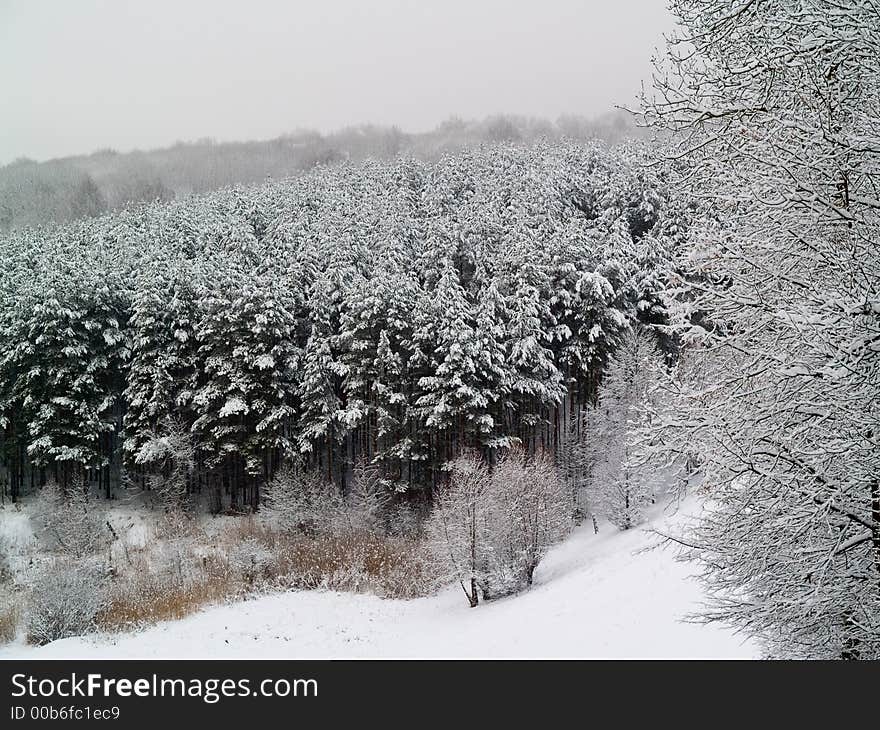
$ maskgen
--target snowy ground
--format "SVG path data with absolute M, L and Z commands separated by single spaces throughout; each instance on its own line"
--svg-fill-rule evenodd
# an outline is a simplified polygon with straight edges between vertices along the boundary
M 527 593 L 470 609 L 460 588 L 451 588 L 434 597 L 409 601 L 385 600 L 370 596 L 316 591 L 289 592 L 213 608 L 190 617 L 134 633 L 62 640 L 38 649 L 17 643 L 0 647 L 0 659 L 27 658 L 296 658 L 433 657 L 756 658 L 759 649 L 720 627 L 681 622 L 684 615 L 699 608 L 702 591 L 691 578 L 692 568 L 675 561 L 671 550 L 639 551 L 655 540 L 642 529 L 621 533 L 604 524 L 598 537 L 587 524 L 545 558 L 536 575 L 536 585 Z M 676 514 L 658 514 L 651 524 L 669 529 L 698 507 L 691 500 Z

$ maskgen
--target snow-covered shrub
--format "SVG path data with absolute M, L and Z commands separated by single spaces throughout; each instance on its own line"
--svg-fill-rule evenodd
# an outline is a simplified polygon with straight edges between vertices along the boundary
M 559 476 L 550 456 L 542 453 L 530 458 L 520 449 L 516 448 L 503 455 L 491 475 L 479 454 L 471 453 L 460 457 L 452 463 L 449 484 L 437 491 L 433 511 L 426 528 L 438 573 L 459 581 L 472 607 L 478 605 L 480 595 L 487 600 L 516 592 L 531 585 L 535 569 L 550 547 L 564 538 L 571 529 L 573 511 L 570 493 Z
M 289 465 L 275 476 L 264 489 L 260 514 L 267 523 L 284 530 L 302 531 L 311 534 L 323 534 L 335 531 L 344 517 L 345 504 L 338 488 L 315 471 L 308 470 L 297 463 Z
M 532 584 L 534 571 L 549 549 L 567 536 L 573 525 L 573 507 L 571 495 L 559 475 L 550 455 L 541 451 L 533 457 L 528 457 L 522 449 L 516 448 L 503 455 L 492 474 L 489 485 L 490 545 L 487 568 L 481 586 L 485 599 L 495 598 L 522 590 Z
M 418 508 L 407 503 L 403 502 L 389 507 L 387 514 L 387 531 L 389 535 L 417 540 L 423 538 L 424 528 L 424 517 Z
M 63 561 L 46 569 L 36 580 L 30 594 L 25 614 L 28 641 L 39 646 L 62 638 L 85 634 L 95 629 L 98 613 L 106 605 L 106 576 L 101 570 L 92 566 L 81 566 L 68 561 Z
M 248 537 L 241 541 L 232 544 L 226 552 L 230 567 L 235 574 L 241 576 L 248 585 L 252 585 L 260 579 L 272 564 L 274 559 L 273 553 L 255 537 Z
M 31 515 L 35 533 L 50 550 L 56 550 L 72 557 L 82 557 L 99 549 L 106 544 L 110 536 L 103 514 L 89 498 L 86 489 L 80 484 L 76 484 L 65 494 L 55 482 L 50 482 L 42 487 Z
M 354 467 L 352 481 L 346 494 L 340 516 L 340 528 L 357 532 L 361 531 L 376 534 L 383 532 L 391 495 L 379 469 L 362 458 L 357 461 Z

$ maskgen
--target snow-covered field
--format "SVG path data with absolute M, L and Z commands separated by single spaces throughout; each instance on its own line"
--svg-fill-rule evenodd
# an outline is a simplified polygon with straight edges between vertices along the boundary
M 691 578 L 693 567 L 675 561 L 671 550 L 642 551 L 656 540 L 642 528 L 623 533 L 603 524 L 598 536 L 587 523 L 548 556 L 538 569 L 535 585 L 527 593 L 470 609 L 460 588 L 450 588 L 436 596 L 411 601 L 385 600 L 373 596 L 314 591 L 287 592 L 209 609 L 185 619 L 126 634 L 66 639 L 38 648 L 16 643 L 0 647 L 0 658 L 300 658 L 431 657 L 750 658 L 758 656 L 758 648 L 720 627 L 682 622 L 683 616 L 699 608 L 702 596 L 698 583 Z M 699 506 L 691 499 L 676 513 L 657 513 L 649 525 L 669 530 Z

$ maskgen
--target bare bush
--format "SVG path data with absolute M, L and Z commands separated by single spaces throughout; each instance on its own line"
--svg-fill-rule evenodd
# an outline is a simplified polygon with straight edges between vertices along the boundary
M 169 509 L 162 513 L 156 523 L 155 530 L 156 537 L 162 540 L 173 540 L 197 536 L 200 531 L 196 521 L 192 516 L 180 509 Z
M 297 462 L 280 471 L 264 489 L 261 515 L 266 522 L 284 530 L 300 531 L 310 534 L 324 534 L 334 531 L 338 525 L 345 506 L 342 496 L 337 488 L 330 482 L 322 478 L 318 472 L 306 469 Z
M 420 541 L 424 536 L 424 525 L 425 517 L 422 510 L 417 507 L 404 502 L 388 506 L 387 515 L 387 533 L 392 536 L 402 537 Z
M 339 518 L 340 529 L 378 534 L 385 530 L 385 520 L 391 500 L 390 491 L 378 467 L 361 458 L 355 463 L 352 481 L 345 498 Z
M 488 565 L 482 586 L 485 598 L 498 597 L 519 591 L 532 584 L 535 569 L 551 547 L 566 537 L 573 525 L 573 507 L 570 492 L 560 477 L 550 455 L 543 451 L 530 458 L 522 449 L 517 448 L 505 453 L 492 474 L 489 486 L 490 506 L 490 545 Z
M 32 588 L 26 611 L 27 638 L 30 643 L 41 645 L 63 638 L 89 633 L 96 628 L 96 619 L 106 600 L 106 577 L 99 569 L 88 566 L 78 566 L 66 560 L 50 567 L 38 577 Z
M 550 457 L 542 453 L 530 458 L 520 449 L 513 449 L 501 458 L 492 475 L 478 454 L 472 453 L 460 457 L 452 464 L 449 484 L 438 491 L 433 512 L 427 524 L 428 540 L 440 574 L 459 581 L 472 607 L 478 605 L 480 596 L 487 600 L 516 592 L 531 585 L 535 569 L 551 546 L 565 537 L 573 525 L 572 500 Z
M 227 552 L 228 559 L 231 570 L 243 579 L 248 586 L 252 585 L 265 575 L 268 569 L 272 564 L 274 556 L 270 550 L 255 537 L 248 537 L 231 545 Z
M 65 494 L 55 482 L 49 482 L 41 488 L 34 510 L 31 516 L 35 533 L 46 545 L 50 550 L 57 550 L 71 557 L 80 558 L 101 548 L 107 544 L 110 534 L 106 526 L 103 514 L 89 499 L 86 489 L 82 484 L 76 484 Z

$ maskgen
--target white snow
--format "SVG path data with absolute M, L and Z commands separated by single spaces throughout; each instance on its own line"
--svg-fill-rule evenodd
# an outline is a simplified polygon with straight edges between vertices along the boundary
M 0 647 L 0 658 L 324 658 L 396 657 L 691 658 L 755 658 L 759 648 L 721 627 L 682 622 L 684 615 L 699 609 L 702 596 L 699 584 L 691 578 L 694 567 L 675 561 L 672 550 L 641 551 L 657 539 L 641 528 L 622 533 L 603 523 L 597 537 L 587 523 L 547 557 L 537 571 L 535 584 L 529 592 L 470 609 L 459 586 L 450 588 L 436 596 L 411 601 L 385 600 L 373 596 L 317 591 L 286 592 L 208 609 L 188 618 L 128 634 L 66 639 L 38 648 L 17 643 Z M 690 499 L 677 514 L 657 514 L 649 525 L 671 530 L 700 506 Z
M 246 414 L 249 410 L 247 404 L 240 397 L 230 397 L 220 410 L 219 415 L 222 418 L 237 414 Z

